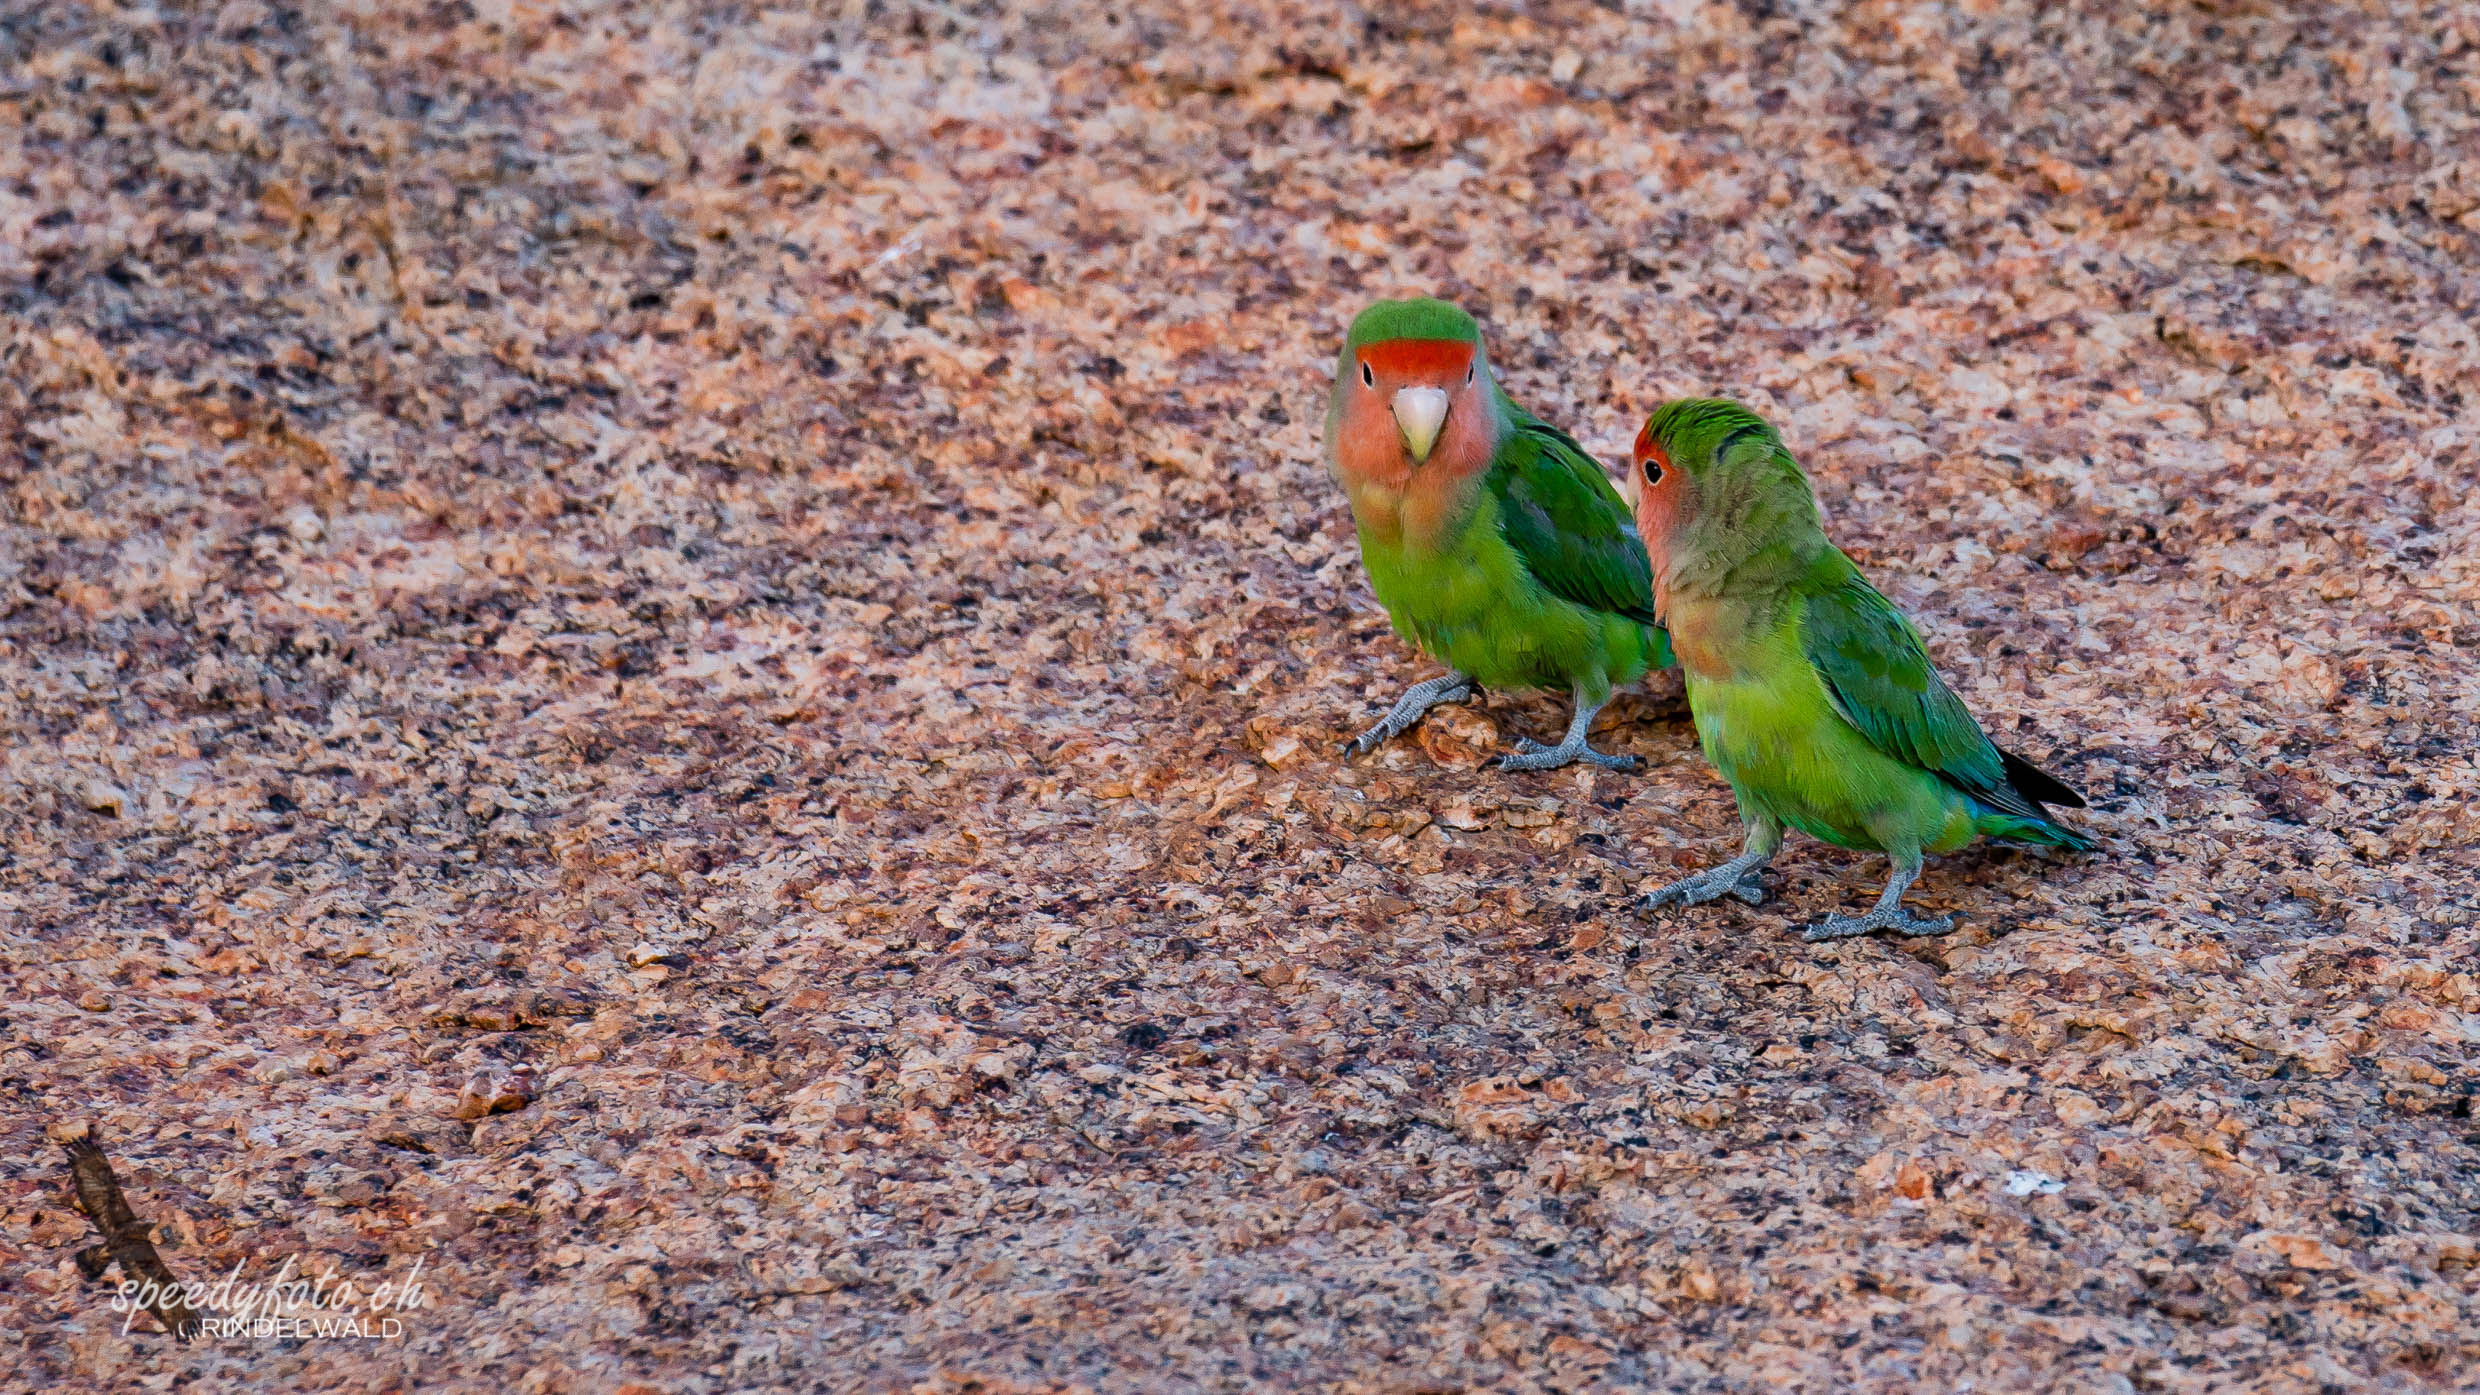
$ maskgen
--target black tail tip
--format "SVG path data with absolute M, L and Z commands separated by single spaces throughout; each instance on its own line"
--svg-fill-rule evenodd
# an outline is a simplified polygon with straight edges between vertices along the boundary
M 2079 809 L 2087 807 L 2085 799 L 2073 788 L 2011 752 L 2000 749 L 1999 753 L 2008 782 L 2023 796 L 2037 804 Z

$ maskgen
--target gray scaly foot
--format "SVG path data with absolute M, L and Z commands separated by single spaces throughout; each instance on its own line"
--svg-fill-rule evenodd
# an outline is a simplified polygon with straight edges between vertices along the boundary
M 1767 895 L 1760 876 L 1779 847 L 1784 836 L 1780 825 L 1767 818 L 1751 820 L 1741 854 L 1727 862 L 1668 884 L 1646 895 L 1639 903 L 1640 911 L 1651 911 L 1667 905 L 1692 906 L 1732 896 L 1752 906 L 1761 904 Z
M 1670 883 L 1645 896 L 1640 903 L 1640 909 L 1648 911 L 1667 905 L 1693 906 L 1732 896 L 1752 906 L 1761 904 L 1767 894 L 1760 875 L 1766 860 L 1742 856 L 1710 869 Z
M 1591 722 L 1603 704 L 1589 703 L 1579 691 L 1575 696 L 1573 716 L 1563 739 L 1557 746 L 1547 746 L 1527 738 L 1517 738 L 1517 753 L 1499 757 L 1496 764 L 1500 770 L 1521 771 L 1554 769 L 1581 760 L 1612 771 L 1633 772 L 1642 764 L 1634 757 L 1604 753 L 1591 748 L 1586 739 Z
M 1468 674 L 1453 673 L 1412 685 L 1398 700 L 1378 724 L 1342 745 L 1343 755 L 1354 756 L 1364 754 L 1411 727 L 1432 707 L 1444 702 L 1461 701 L 1471 697 L 1476 687 Z
M 1882 929 L 1893 930 L 1908 937 L 1930 936 L 1945 933 L 1954 928 L 1954 916 L 1921 918 L 1898 907 L 1890 909 L 1879 908 L 1858 916 L 1837 915 L 1828 917 L 1804 930 L 1801 938 L 1809 942 L 1821 942 L 1864 935 Z
M 1954 916 L 1927 918 L 1914 916 L 1900 904 L 1903 894 L 1919 875 L 1921 864 L 1916 853 L 1908 859 L 1895 858 L 1888 882 L 1874 908 L 1859 916 L 1833 915 L 1803 931 L 1804 941 L 1819 942 L 1865 935 L 1881 929 L 1894 931 L 1911 938 L 1945 933 L 1954 927 Z
M 1593 749 L 1580 738 L 1571 738 L 1554 747 L 1544 745 L 1528 738 L 1517 738 L 1517 753 L 1498 757 L 1497 766 L 1503 770 L 1539 770 L 1557 768 L 1580 760 L 1610 770 L 1626 773 L 1637 771 L 1642 764 L 1636 757 L 1606 753 Z

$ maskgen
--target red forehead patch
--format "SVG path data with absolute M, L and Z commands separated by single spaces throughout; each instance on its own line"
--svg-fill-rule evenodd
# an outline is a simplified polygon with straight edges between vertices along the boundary
M 1475 345 L 1464 340 L 1404 339 L 1369 344 L 1360 350 L 1360 359 L 1377 371 L 1394 377 L 1436 381 L 1459 379 L 1472 364 Z

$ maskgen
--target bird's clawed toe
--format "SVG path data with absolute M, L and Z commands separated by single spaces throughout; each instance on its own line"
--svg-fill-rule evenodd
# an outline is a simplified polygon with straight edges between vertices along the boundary
M 1516 741 L 1516 751 L 1497 757 L 1495 768 L 1506 771 L 1543 770 L 1558 768 L 1579 761 L 1621 773 L 1633 772 L 1640 768 L 1641 762 L 1635 757 L 1601 752 L 1579 742 L 1550 746 L 1520 736 Z
M 1945 933 L 1954 928 L 1955 916 L 1922 918 L 1897 909 L 1891 912 L 1874 911 L 1860 916 L 1837 915 L 1828 917 L 1803 931 L 1802 940 L 1814 943 L 1861 936 L 1880 930 L 1891 930 L 1908 937 L 1924 937 Z
M 1639 902 L 1640 910 L 1650 911 L 1674 904 L 1685 907 L 1708 903 L 1730 896 L 1753 906 L 1762 903 L 1767 895 L 1758 870 L 1744 870 L 1725 865 L 1670 883 L 1644 896 Z
M 1342 755 L 1349 757 L 1365 754 L 1414 725 L 1429 710 L 1443 702 L 1463 701 L 1476 691 L 1471 679 L 1461 674 L 1451 674 L 1414 685 L 1396 701 L 1379 723 L 1341 746 Z

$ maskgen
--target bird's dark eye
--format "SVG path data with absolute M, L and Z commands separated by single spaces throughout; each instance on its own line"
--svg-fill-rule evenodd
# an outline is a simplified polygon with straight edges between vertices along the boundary
M 1361 365 L 1361 376 L 1365 386 L 1374 388 L 1374 376 L 1368 363 L 1364 361 Z
M 1666 454 L 1652 429 L 1652 422 L 1649 418 L 1633 445 L 1632 452 L 1640 467 L 1645 484 L 1649 487 L 1659 483 L 1669 462 Z
M 1465 381 L 1466 385 L 1470 385 L 1474 380 L 1477 370 L 1477 363 L 1469 365 Z

